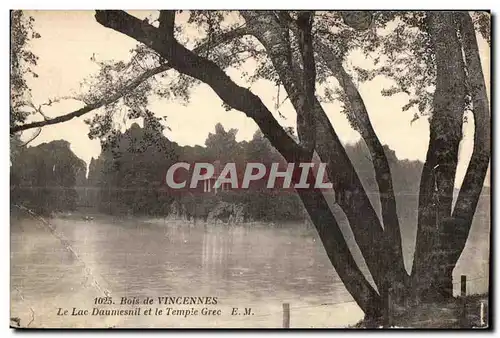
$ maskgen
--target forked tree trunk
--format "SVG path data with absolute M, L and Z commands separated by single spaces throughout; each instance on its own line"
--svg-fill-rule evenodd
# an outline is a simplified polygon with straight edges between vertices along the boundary
M 464 248 L 469 233 L 473 218 L 482 190 L 488 169 L 491 151 L 491 121 L 489 103 L 484 76 L 483 74 L 477 41 L 472 20 L 469 14 L 465 12 L 461 12 L 456 14 L 461 33 L 467 72 L 468 76 L 469 90 L 472 98 L 475 133 L 474 131 L 474 144 L 473 151 L 452 215 L 453 219 L 458 221 L 456 223 L 455 245 L 450 249 L 449 264 L 454 266 Z
M 459 145 L 462 139 L 463 116 L 465 107 L 465 72 L 461 45 L 457 33 L 457 27 L 454 20 L 454 12 L 430 12 L 428 16 L 429 30 L 435 55 L 437 76 L 433 104 L 433 112 L 430 121 L 430 137 L 427 155 L 422 174 L 420 186 L 417 240 L 412 273 L 412 286 L 417 300 L 424 301 L 436 301 L 448 299 L 453 295 L 452 273 L 454 266 L 449 264 L 449 254 L 454 246 L 454 231 L 456 221 L 451 219 L 452 204 L 456 171 L 458 160 Z
M 464 248 L 472 225 L 472 221 L 483 186 L 488 168 L 490 156 L 490 119 L 489 106 L 484 78 L 475 33 L 470 15 L 466 13 L 456 13 L 455 16 L 461 35 L 467 73 L 468 89 L 472 99 L 475 132 L 473 152 L 451 217 L 447 220 L 443 229 L 446 235 L 445 253 L 442 264 L 446 269 L 446 275 L 441 278 L 446 287 L 447 296 L 452 296 L 453 287 L 452 282 L 452 272 Z
M 346 152 L 319 101 L 314 99 L 314 115 L 316 119 L 316 151 L 323 162 L 327 163 L 326 172 L 335 192 L 343 194 L 345 198 L 336 201 L 345 213 L 360 249 L 380 293 L 384 294 L 390 284 L 402 285 L 406 276 L 401 247 L 401 238 L 393 232 L 385 231 Z M 300 70 L 299 65 L 293 64 L 290 55 L 290 41 L 286 39 L 288 28 L 276 21 L 273 15 L 261 13 L 243 12 L 244 18 L 253 25 L 249 32 L 257 38 L 265 48 L 276 70 L 292 104 L 298 112 L 301 108 L 301 98 L 304 92 L 296 78 Z

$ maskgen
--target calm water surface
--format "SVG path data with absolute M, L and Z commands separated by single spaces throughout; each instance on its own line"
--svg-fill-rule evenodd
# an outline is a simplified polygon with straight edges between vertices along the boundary
M 352 300 L 333 269 L 315 232 L 301 223 L 286 229 L 257 224 L 250 226 L 205 225 L 167 220 L 120 220 L 98 215 L 93 221 L 84 221 L 76 217 L 61 217 L 50 220 L 57 234 L 35 219 L 16 219 L 11 223 L 11 316 L 21 317 L 21 324 L 38 327 L 282 327 L 282 303 L 291 303 L 291 327 L 341 327 L 353 324 L 362 318 L 363 313 Z M 102 296 L 108 291 L 116 303 L 123 297 L 198 296 L 218 296 L 218 305 L 213 308 L 221 309 L 223 315 L 214 317 L 202 316 L 189 317 L 157 316 L 57 316 L 58 308 L 92 309 L 95 296 Z M 487 275 L 488 234 L 480 231 L 472 232 L 470 241 L 455 271 L 455 278 L 463 273 L 478 278 L 467 284 L 470 292 L 486 292 L 488 279 L 478 277 Z M 252 307 L 253 316 L 231 316 L 232 307 Z

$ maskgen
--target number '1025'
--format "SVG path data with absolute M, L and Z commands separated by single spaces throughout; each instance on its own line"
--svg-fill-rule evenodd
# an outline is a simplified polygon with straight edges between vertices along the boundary
M 113 304 L 112 302 L 112 298 L 110 297 L 97 297 L 94 299 L 94 303 L 97 305 L 102 305 L 104 304 L 109 305 Z

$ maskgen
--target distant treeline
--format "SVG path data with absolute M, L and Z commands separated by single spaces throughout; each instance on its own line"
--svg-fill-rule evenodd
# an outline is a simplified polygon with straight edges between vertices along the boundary
M 284 163 L 283 159 L 258 130 L 250 141 L 236 142 L 237 129 L 225 130 L 221 124 L 215 125 L 215 133 L 209 133 L 204 146 L 181 146 L 169 140 L 154 128 L 142 127 L 134 123 L 125 133 L 116 132 L 104 142 L 99 158 L 91 160 L 87 179 L 85 163 L 74 155 L 66 141 L 55 141 L 37 146 L 18 149 L 11 159 L 11 203 L 20 203 L 37 211 L 46 214 L 56 211 L 73 210 L 81 206 L 93 208 L 101 212 L 116 215 L 135 215 L 170 216 L 201 219 L 217 218 L 222 220 L 261 221 L 302 220 L 305 216 L 300 200 L 294 192 L 285 192 L 262 188 L 243 191 L 221 191 L 201 194 L 184 191 L 173 193 L 164 184 L 166 170 L 175 162 L 235 162 L 239 168 L 250 162 L 269 164 L 277 162 Z M 401 218 L 415 218 L 418 198 L 418 188 L 422 165 L 419 161 L 398 160 L 393 151 L 386 147 L 386 151 L 391 167 Z M 347 145 L 346 149 L 376 209 L 379 209 L 376 183 L 369 153 L 362 141 L 352 145 Z M 290 128 L 289 133 L 295 138 Z
M 10 190 L 10 201 L 11 205 L 19 204 L 43 215 L 48 215 L 53 212 L 73 210 L 77 207 L 78 197 L 75 187 L 78 181 L 85 180 L 86 172 L 86 164 L 71 151 L 69 142 L 62 140 L 58 140 L 32 147 L 20 147 L 20 140 L 14 140 L 11 145 Z

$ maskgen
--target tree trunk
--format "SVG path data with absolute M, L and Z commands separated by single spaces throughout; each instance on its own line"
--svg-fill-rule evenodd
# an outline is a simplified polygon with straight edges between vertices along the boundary
M 459 192 L 452 216 L 456 223 L 454 228 L 456 232 L 452 246 L 449 251 L 450 254 L 448 264 L 454 266 L 465 246 L 472 222 L 473 217 L 478 203 L 488 169 L 491 150 L 491 136 L 490 134 L 491 124 L 489 104 L 474 27 L 470 15 L 466 12 L 461 12 L 456 14 L 459 23 L 466 64 L 468 84 L 473 104 L 474 128 L 475 128 L 473 153 L 470 160 L 461 188 Z
M 421 178 L 419 200 L 419 208 L 417 238 L 412 275 L 412 284 L 417 300 L 431 301 L 442 300 L 452 297 L 452 273 L 453 269 L 448 260 L 449 242 L 453 235 L 449 230 L 454 221 L 450 220 L 456 170 L 458 159 L 459 144 L 462 139 L 462 128 L 465 105 L 465 74 L 461 46 L 458 38 L 453 12 L 429 12 L 428 17 L 429 29 L 435 55 L 437 76 L 433 104 L 434 110 L 430 119 L 430 137 L 428 151 Z

